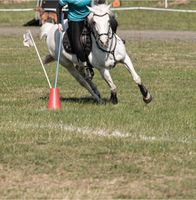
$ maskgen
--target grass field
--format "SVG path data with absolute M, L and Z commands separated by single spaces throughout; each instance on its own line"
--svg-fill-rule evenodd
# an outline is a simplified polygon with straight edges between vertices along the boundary
M 127 41 L 127 47 L 136 69 L 153 96 L 153 101 L 148 105 L 144 104 L 138 89 L 123 66 L 119 65 L 112 71 L 113 78 L 118 88 L 119 104 L 115 106 L 107 102 L 109 95 L 109 89 L 96 71 L 94 80 L 107 103 L 103 106 L 95 103 L 86 90 L 80 87 L 64 68 L 60 68 L 59 86 L 62 106 L 61 112 L 49 112 L 47 108 L 49 90 L 34 50 L 24 48 L 22 44 L 22 37 L 0 37 L 0 58 L 1 62 L 0 73 L 1 80 L 0 85 L 0 107 L 1 111 L 0 122 L 0 197 L 7 199 L 52 199 L 56 198 L 65 199 L 112 199 L 151 198 L 194 199 L 196 195 L 195 157 L 196 105 L 195 77 L 196 73 L 195 65 L 196 61 L 196 44 L 186 41 Z M 55 76 L 55 63 L 48 65 L 47 70 L 52 81 Z M 46 52 L 44 43 L 35 38 L 42 55 Z

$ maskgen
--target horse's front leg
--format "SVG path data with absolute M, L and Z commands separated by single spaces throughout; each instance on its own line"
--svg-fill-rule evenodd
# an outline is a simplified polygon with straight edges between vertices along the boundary
M 100 74 L 101 74 L 103 78 L 109 86 L 111 91 L 111 95 L 110 100 L 113 104 L 118 104 L 117 91 L 116 85 L 114 84 L 110 73 L 108 69 L 102 68 L 100 70 L 99 68 Z
M 130 57 L 126 54 L 126 56 L 123 62 L 125 65 L 125 66 L 127 69 L 131 74 L 133 78 L 133 79 L 138 86 L 142 95 L 143 95 L 143 101 L 146 103 L 150 103 L 152 99 L 152 97 L 149 92 L 146 88 L 142 83 L 141 79 L 137 73 L 136 72 L 131 61 Z

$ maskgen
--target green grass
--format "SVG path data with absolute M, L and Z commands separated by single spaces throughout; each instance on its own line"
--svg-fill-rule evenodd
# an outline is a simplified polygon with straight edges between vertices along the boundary
M 121 29 L 149 30 L 184 30 L 191 31 L 189 30 L 196 31 L 196 26 L 195 22 L 196 20 L 196 13 L 186 13 L 170 12 L 152 11 L 135 10 L 131 11 L 116 11 L 115 13 Z M 0 26 L 21 26 L 35 17 L 34 10 L 29 12 L 0 12 Z M 122 6 L 139 6 L 156 7 L 160 7 L 158 3 L 159 1 L 122 1 Z M 37 2 L 28 2 L 30 3 L 14 4 L 10 5 L 10 4 L 6 5 L 0 4 L 0 8 L 35 8 Z M 186 5 L 170 6 L 170 8 L 183 9 L 196 9 L 196 5 L 195 1 L 191 1 Z
M 196 18 L 196 13 L 187 13 L 171 12 L 155 11 L 133 10 L 131 11 L 119 11 L 115 12 L 116 15 L 119 22 L 120 28 L 125 29 L 146 30 L 150 29 L 153 30 L 196 30 L 196 26 L 195 26 L 194 22 Z M 164 6 L 164 1 L 151 1 L 145 0 L 143 1 L 121 1 L 121 6 L 133 6 L 131 7 L 137 6 L 161 8 L 165 7 Z M 169 5 L 169 8 L 180 9 L 189 9 L 194 10 L 196 9 L 196 5 L 195 1 L 190 1 L 188 4 L 184 5 L 171 5 L 169 4 L 175 1 L 168 1 Z
M 60 92 L 62 107 L 60 112 L 48 111 L 47 107 L 49 90 L 34 50 L 24 48 L 22 44 L 22 38 L 16 37 L 0 37 L 0 58 L 1 62 L 0 73 L 1 80 L 0 85 L 0 106 L 1 112 L 0 121 L 0 198 L 15 199 L 23 198 L 34 199 L 42 198 L 47 199 L 61 198 L 66 199 L 108 199 L 153 198 L 192 199 L 196 198 L 195 187 L 195 149 L 196 113 L 195 106 L 196 98 L 195 81 L 196 43 L 185 41 L 127 41 L 127 47 L 137 71 L 141 76 L 143 81 L 153 96 L 153 101 L 148 105 L 144 104 L 138 89 L 123 66 L 119 65 L 111 71 L 115 83 L 118 87 L 119 104 L 115 106 L 109 103 L 109 89 L 96 70 L 94 80 L 107 103 L 104 105 L 97 105 L 90 97 L 89 93 L 84 89 L 69 75 L 65 69 L 60 68 L 58 85 Z M 55 63 L 47 65 L 47 72 L 53 82 L 55 75 Z M 36 38 L 36 42 L 42 55 L 46 52 L 45 44 Z M 120 133 L 121 137 L 109 135 Z M 97 136 L 102 133 L 109 136 Z
M 0 12 L 0 25 L 3 26 L 21 26 L 27 22 L 28 21 L 33 20 L 31 19 L 35 18 L 35 12 L 33 11 L 30 11 L 26 12 Z M 32 1 L 30 2 L 23 3 L 17 4 L 4 4 L 0 3 L 0 9 L 14 9 L 12 8 L 20 9 L 31 8 L 35 8 L 36 6 L 36 1 Z

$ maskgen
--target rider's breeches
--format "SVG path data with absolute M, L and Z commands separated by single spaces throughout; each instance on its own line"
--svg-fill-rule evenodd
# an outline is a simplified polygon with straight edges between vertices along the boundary
M 80 40 L 80 37 L 82 33 L 84 26 L 84 21 L 77 22 L 69 21 L 68 24 L 69 22 L 68 34 L 72 48 L 73 48 L 73 52 L 77 55 L 77 57 L 81 62 L 85 62 L 86 60 L 86 58 L 83 47 Z

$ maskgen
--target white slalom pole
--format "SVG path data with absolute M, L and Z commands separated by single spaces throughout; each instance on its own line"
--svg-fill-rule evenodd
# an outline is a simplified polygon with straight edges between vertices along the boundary
M 30 30 L 28 30 L 30 36 L 33 43 L 33 47 L 34 46 L 39 59 L 41 65 L 43 70 L 49 86 L 49 88 L 53 88 L 52 87 L 50 82 L 46 71 L 41 58 L 39 52 L 35 43 L 32 35 Z
M 58 77 L 59 65 L 61 52 L 62 40 L 62 31 L 59 31 L 59 43 L 58 56 L 56 68 L 56 75 L 55 80 L 55 84 L 54 88 L 58 87 L 57 86 Z

